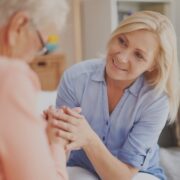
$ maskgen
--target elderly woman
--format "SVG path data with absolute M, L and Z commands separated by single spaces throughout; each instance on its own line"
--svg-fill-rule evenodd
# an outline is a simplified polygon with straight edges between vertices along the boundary
M 0 180 L 54 180 L 67 179 L 66 165 L 66 158 L 64 148 L 65 141 L 60 139 L 56 139 L 56 142 L 51 140 L 50 145 L 47 139 L 45 128 L 43 121 L 36 112 L 36 106 L 37 94 L 40 89 L 38 78 L 31 70 L 27 64 L 38 54 L 43 52 L 46 53 L 52 50 L 52 44 L 46 44 L 48 37 L 59 32 L 64 23 L 68 8 L 65 0 L 0 0 L 0 82 L 1 86 L 0 91 L 0 139 Z
M 94 59 L 83 62 L 72 67 L 65 72 L 59 87 L 57 99 L 57 107 L 62 108 L 64 113 L 60 112 L 58 116 L 59 120 L 54 120 L 52 124 L 57 130 L 59 136 L 69 140 L 71 143 L 66 146 L 67 150 L 76 150 L 71 152 L 68 163 L 69 169 L 70 179 L 75 180 L 90 180 L 99 178 L 105 180 L 128 180 L 132 179 L 155 180 L 159 179 L 164 180 L 165 176 L 159 165 L 159 152 L 157 142 L 161 132 L 168 119 L 172 123 L 176 117 L 179 101 L 179 82 L 176 40 L 174 29 L 168 18 L 158 12 L 144 11 L 133 14 L 125 19 L 113 33 L 108 43 L 107 50 L 107 54 L 105 59 Z M 71 108 L 79 105 L 82 109 L 82 116 L 72 111 Z

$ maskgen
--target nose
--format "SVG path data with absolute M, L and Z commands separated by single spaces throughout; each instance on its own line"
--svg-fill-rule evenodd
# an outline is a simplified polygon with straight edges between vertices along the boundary
M 130 59 L 130 53 L 126 51 L 125 51 L 118 53 L 118 60 L 119 62 L 128 63 Z

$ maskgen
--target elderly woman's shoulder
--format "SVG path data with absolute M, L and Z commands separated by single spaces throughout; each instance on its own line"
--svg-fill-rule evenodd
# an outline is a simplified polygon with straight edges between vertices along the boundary
M 18 77 L 22 77 L 30 79 L 34 78 L 35 74 L 30 68 L 27 63 L 24 62 L 20 60 L 10 59 L 2 57 L 0 57 L 0 76 L 1 82 L 6 81 L 6 80 L 11 78 L 14 79 L 14 83 L 16 83 L 16 77 L 18 80 Z
M 7 72 L 5 73 L 17 71 L 18 72 L 27 71 L 29 69 L 28 65 L 24 62 L 19 60 L 11 59 L 3 57 L 0 57 L 0 71 L 3 72 Z

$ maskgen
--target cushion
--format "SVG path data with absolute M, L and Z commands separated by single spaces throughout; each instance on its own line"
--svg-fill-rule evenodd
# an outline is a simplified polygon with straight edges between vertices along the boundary
M 179 180 L 180 178 L 180 148 L 176 147 L 172 148 L 160 148 L 160 163 L 164 170 L 167 177 L 167 179 L 172 180 Z

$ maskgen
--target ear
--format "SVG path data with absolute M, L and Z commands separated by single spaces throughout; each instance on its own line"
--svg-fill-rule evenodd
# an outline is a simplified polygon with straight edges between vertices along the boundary
M 19 11 L 16 13 L 11 17 L 7 27 L 7 36 L 8 44 L 11 46 L 15 46 L 18 41 L 19 37 L 24 33 L 21 32 L 26 31 L 26 28 L 29 23 L 29 18 L 27 14 L 23 11 Z

